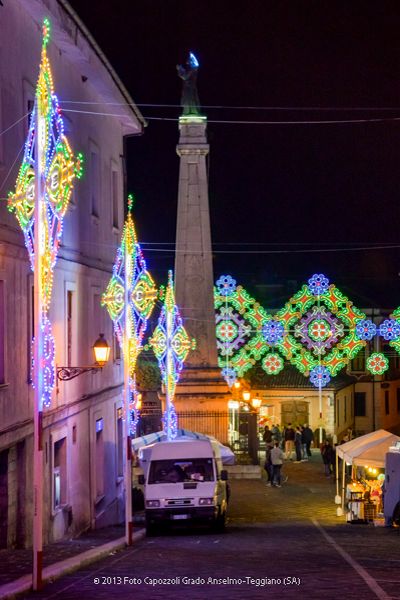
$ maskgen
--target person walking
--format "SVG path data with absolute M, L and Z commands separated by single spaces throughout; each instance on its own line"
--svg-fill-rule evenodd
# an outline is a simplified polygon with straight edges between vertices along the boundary
M 282 435 L 279 427 L 277 424 L 273 424 L 271 430 L 272 436 L 272 440 L 273 442 L 278 441 L 280 444 L 282 437 Z
M 264 441 L 266 445 L 271 443 L 272 441 L 272 431 L 270 430 L 268 425 L 265 425 L 263 435 L 263 441 Z
M 314 436 L 312 431 L 308 424 L 305 424 L 303 429 L 302 436 L 303 439 L 305 444 L 306 454 L 309 459 L 312 455 L 311 450 L 311 444 L 314 440 Z M 303 457 L 306 458 L 306 456 Z
M 272 486 L 281 487 L 281 470 L 283 462 L 284 456 L 283 452 L 279 446 L 279 442 L 275 442 L 274 446 L 271 451 L 270 454 L 273 471 L 272 480 Z
M 295 432 L 295 438 L 294 442 L 296 455 L 296 461 L 294 461 L 298 463 L 301 462 L 302 456 L 302 433 L 301 428 L 297 425 Z
M 327 438 L 321 448 L 321 454 L 324 465 L 325 473 L 326 477 L 330 477 L 332 472 L 333 454 L 333 449 L 331 444 L 329 440 Z
M 273 466 L 271 460 L 271 452 L 274 446 L 273 443 L 268 443 L 266 446 L 266 457 L 264 467 L 265 470 L 267 475 L 267 481 L 266 485 L 270 486 L 272 485 L 273 477 Z
M 286 427 L 284 432 L 285 450 L 285 458 L 288 460 L 292 460 L 291 458 L 294 447 L 295 436 L 295 432 L 291 425 L 291 423 L 288 423 L 287 427 Z

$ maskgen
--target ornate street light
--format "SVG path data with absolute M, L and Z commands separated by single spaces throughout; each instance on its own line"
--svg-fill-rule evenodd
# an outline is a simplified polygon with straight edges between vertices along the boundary
M 249 402 L 251 395 L 252 394 L 248 391 L 243 391 L 242 395 L 243 399 L 245 402 Z
M 57 366 L 57 379 L 64 381 L 69 381 L 84 373 L 93 371 L 95 373 L 103 368 L 109 359 L 110 351 L 110 347 L 104 337 L 104 334 L 100 332 L 99 337 L 93 345 L 93 349 L 95 360 L 95 364 L 90 366 L 81 367 L 63 366 Z
M 254 409 L 257 410 L 261 407 L 262 401 L 262 399 L 257 397 L 256 397 L 251 400 L 251 404 Z

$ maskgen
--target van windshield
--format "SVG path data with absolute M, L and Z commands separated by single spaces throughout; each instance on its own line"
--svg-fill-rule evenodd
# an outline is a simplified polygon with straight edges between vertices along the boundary
M 148 481 L 149 484 L 166 483 L 174 483 L 191 481 L 202 482 L 207 482 L 214 481 L 213 458 L 195 458 L 193 459 L 180 459 L 158 460 L 151 462 Z

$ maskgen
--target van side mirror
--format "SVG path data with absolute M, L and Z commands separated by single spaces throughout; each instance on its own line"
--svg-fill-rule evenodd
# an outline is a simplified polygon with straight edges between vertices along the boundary
M 145 483 L 145 479 L 144 474 L 139 474 L 138 477 L 138 484 L 140 485 L 144 485 Z
M 221 469 L 220 477 L 222 481 L 227 481 L 228 479 L 228 471 L 224 469 L 222 471 Z

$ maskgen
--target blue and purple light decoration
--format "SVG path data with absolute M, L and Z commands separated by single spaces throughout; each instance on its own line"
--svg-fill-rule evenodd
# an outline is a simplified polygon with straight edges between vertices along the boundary
M 377 333 L 377 328 L 375 324 L 371 320 L 365 319 L 366 320 L 359 321 L 356 326 L 356 334 L 359 339 L 369 341 L 373 339 Z
M 328 368 L 323 366 L 319 365 L 310 370 L 310 381 L 318 388 L 326 387 L 331 380 L 331 376 Z
M 39 313 L 37 334 L 39 338 L 36 346 L 34 338 L 32 345 L 36 352 L 40 373 L 36 373 L 39 392 L 39 411 L 50 405 L 55 382 L 55 367 L 54 363 L 55 343 L 48 314 L 51 301 L 54 271 L 62 235 L 63 220 L 69 205 L 75 179 L 79 179 L 82 174 L 83 157 L 80 153 L 74 156 L 64 132 L 64 125 L 58 100 L 55 94 L 51 70 L 47 54 L 47 48 L 50 38 L 50 21 L 45 17 L 42 29 L 43 37 L 39 75 L 35 93 L 35 103 L 30 117 L 29 130 L 25 144 L 23 160 L 17 178 L 15 191 L 8 194 L 8 211 L 14 212 L 23 233 L 32 271 L 36 271 L 39 282 Z M 35 206 L 38 214 L 38 229 L 41 241 L 41 251 L 36 258 L 34 248 L 35 228 Z M 37 369 L 32 355 L 32 373 Z M 38 172 L 40 180 L 38 187 L 35 180 Z M 37 188 L 40 196 L 36 197 Z
M 101 300 L 101 305 L 105 306 L 114 325 L 114 331 L 123 353 L 124 361 L 128 365 L 129 375 L 129 381 L 124 384 L 128 386 L 130 400 L 128 413 L 129 425 L 131 434 L 135 437 L 140 413 L 136 400 L 135 372 L 138 357 L 142 349 L 144 337 L 147 328 L 148 320 L 153 310 L 157 297 L 157 290 L 153 280 L 147 269 L 145 260 L 140 245 L 137 240 L 136 232 L 132 214 L 134 200 L 133 195 L 128 195 L 128 214 L 125 222 L 120 245 L 118 249 L 111 278 Z
M 168 283 L 165 294 L 164 302 L 157 325 L 149 342 L 157 358 L 166 392 L 166 409 L 164 413 L 163 424 L 168 439 L 175 439 L 177 432 L 177 416 L 173 402 L 177 383 L 185 361 L 190 350 L 195 348 L 195 339 L 190 339 L 183 325 L 179 310 L 175 303 L 174 284 L 172 271 L 168 271 Z

